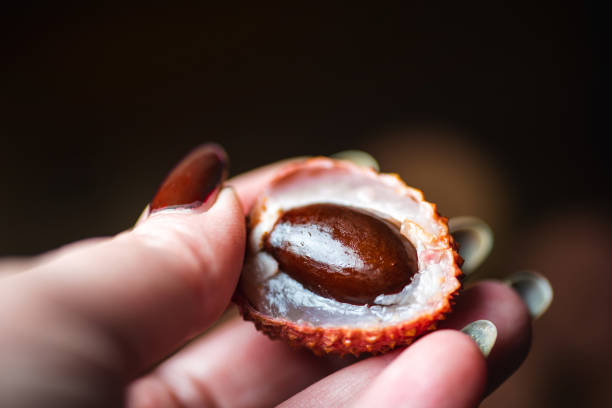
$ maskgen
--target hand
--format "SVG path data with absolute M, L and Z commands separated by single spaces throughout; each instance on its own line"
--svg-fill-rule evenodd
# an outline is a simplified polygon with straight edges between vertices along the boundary
M 193 338 L 214 323 L 228 306 L 241 270 L 245 240 L 244 214 L 280 163 L 230 179 L 222 189 L 225 157 L 217 147 L 204 146 L 187 157 L 169 176 L 135 227 L 114 237 L 82 241 L 30 260 L 0 264 L 0 407 L 60 406 L 199 407 L 266 407 L 281 403 L 285 406 L 329 407 L 334 406 L 403 406 L 472 407 L 508 377 L 526 357 L 530 341 L 530 313 L 519 295 L 505 284 L 488 281 L 473 286 L 460 296 L 456 310 L 440 330 L 425 336 L 406 349 L 362 360 L 316 357 L 307 351 L 292 349 L 257 332 L 251 324 L 236 317 L 205 336 Z M 489 319 L 497 328 L 497 341 L 487 360 L 471 338 L 456 330 L 477 319 Z

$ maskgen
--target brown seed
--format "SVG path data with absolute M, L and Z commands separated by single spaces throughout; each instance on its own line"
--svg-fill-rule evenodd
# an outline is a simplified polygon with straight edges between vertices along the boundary
M 396 293 L 408 284 L 417 270 L 417 258 L 416 251 L 411 243 L 399 233 L 398 228 L 386 221 L 363 210 L 332 204 L 313 204 L 288 210 L 281 216 L 270 233 L 264 238 L 264 249 L 278 261 L 281 270 L 288 274 L 314 292 L 326 297 L 330 297 L 342 302 L 357 304 L 371 304 L 378 295 Z

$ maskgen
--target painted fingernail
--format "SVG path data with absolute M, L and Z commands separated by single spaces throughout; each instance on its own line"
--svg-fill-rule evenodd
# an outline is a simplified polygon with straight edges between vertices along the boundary
M 150 212 L 171 208 L 195 208 L 205 204 L 209 206 L 213 204 L 223 182 L 227 176 L 228 158 L 223 148 L 215 144 L 204 144 L 191 152 L 173 169 L 160 186 L 150 205 Z
M 553 290 L 551 285 L 547 278 L 535 272 L 529 271 L 521 271 L 513 274 L 503 281 L 516 291 L 522 299 L 526 305 L 532 318 L 536 319 L 546 312 L 553 300 Z
M 477 345 L 485 358 L 489 355 L 496 341 L 497 335 L 497 328 L 490 320 L 477 320 L 465 326 L 461 331 L 471 337 L 472 339 Z
M 337 159 L 350 161 L 360 166 L 365 167 L 369 167 L 377 171 L 381 170 L 380 169 L 379 165 L 374 157 L 367 153 L 359 150 L 345 150 L 347 151 L 342 151 L 335 154 L 331 155 L 331 157 Z
M 454 239 L 459 245 L 459 255 L 463 258 L 464 262 L 461 269 L 465 275 L 469 275 L 475 271 L 484 261 L 488 256 L 492 249 L 494 239 L 492 230 L 484 221 L 472 216 L 462 216 L 458 217 L 454 217 L 449 220 L 449 229 Z

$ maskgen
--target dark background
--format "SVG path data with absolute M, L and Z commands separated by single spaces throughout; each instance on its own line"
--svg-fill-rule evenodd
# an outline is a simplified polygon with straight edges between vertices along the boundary
M 606 345 L 610 336 L 608 300 L 592 305 L 593 296 L 607 299 L 607 292 L 588 291 L 584 285 L 610 288 L 609 218 L 610 183 L 607 154 L 601 137 L 610 138 L 602 106 L 594 102 L 606 95 L 601 57 L 603 13 L 588 2 L 488 2 L 480 4 L 426 4 L 326 7 L 292 5 L 281 9 L 256 5 L 222 7 L 205 4 L 169 8 L 25 2 L 1 12 L 0 137 L 0 255 L 32 255 L 84 237 L 113 234 L 132 225 L 171 166 L 192 147 L 209 139 L 224 145 L 231 159 L 233 175 L 287 156 L 325 154 L 356 148 L 371 151 L 380 161 L 382 170 L 399 172 L 408 183 L 422 189 L 445 215 L 474 214 L 487 220 L 496 232 L 497 247 L 481 273 L 499 277 L 520 268 L 535 268 L 550 277 L 557 294 L 550 316 L 535 323 L 534 352 L 521 372 L 487 402 L 487 406 L 595 405 L 602 401 L 611 366 Z M 571 336 L 586 336 L 598 324 L 595 346 L 578 347 Z

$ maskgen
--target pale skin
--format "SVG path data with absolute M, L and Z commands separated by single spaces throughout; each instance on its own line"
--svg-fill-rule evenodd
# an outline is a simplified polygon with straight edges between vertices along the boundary
M 173 407 L 267 407 L 280 404 L 284 407 L 376 406 L 445 407 L 473 407 L 511 375 L 528 353 L 532 325 L 526 308 L 515 291 L 498 282 L 482 282 L 464 291 L 454 312 L 440 330 L 423 337 L 409 347 L 385 355 L 358 360 L 316 357 L 307 351 L 293 349 L 279 341 L 272 341 L 255 330 L 252 324 L 237 317 L 181 348 L 187 341 L 213 324 L 230 304 L 240 274 L 245 238 L 244 215 L 278 164 L 236 177 L 225 184 L 214 205 L 208 210 L 163 211 L 141 219 L 133 229 L 112 237 L 79 242 L 33 259 L 0 263 L 0 406 L 92 407 L 125 406 L 136 408 Z M 498 339 L 492 352 L 486 360 L 470 337 L 456 330 L 477 319 L 490 319 L 497 327 Z

